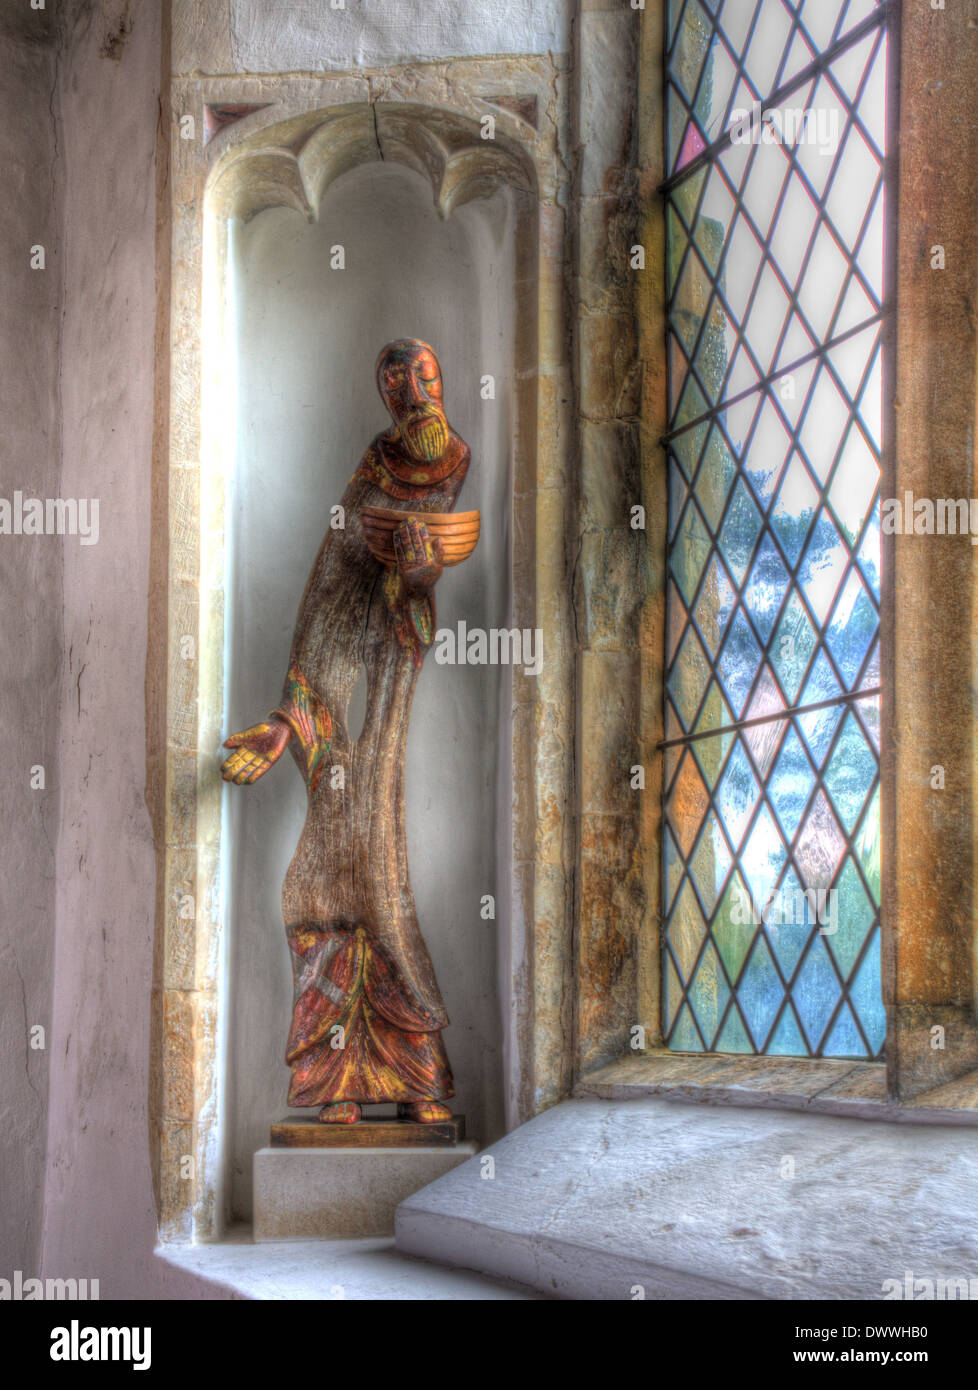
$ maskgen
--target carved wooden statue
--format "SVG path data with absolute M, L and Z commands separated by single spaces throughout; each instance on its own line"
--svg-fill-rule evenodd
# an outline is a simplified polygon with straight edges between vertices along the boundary
M 398 1102 L 402 1118 L 431 1123 L 449 1118 L 454 1083 L 440 1032 L 449 1022 L 418 922 L 408 873 L 403 782 L 408 721 L 417 675 L 435 632 L 433 589 L 444 567 L 470 555 L 478 538 L 479 514 L 451 514 L 469 466 L 470 451 L 445 418 L 439 362 L 428 344 L 407 338 L 385 346 L 376 365 L 378 389 L 394 423 L 369 445 L 342 498 L 344 528 L 326 533 L 301 601 L 282 698 L 267 720 L 227 739 L 222 777 L 237 784 L 253 784 L 290 748 L 307 784 L 306 822 L 283 885 L 283 912 L 294 971 L 294 1005 L 286 1058 L 291 1069 L 290 1106 L 321 1106 L 318 1118 L 325 1123 L 354 1123 L 364 1103 Z M 345 726 L 349 699 L 362 664 L 367 669 L 366 723 L 355 742 Z

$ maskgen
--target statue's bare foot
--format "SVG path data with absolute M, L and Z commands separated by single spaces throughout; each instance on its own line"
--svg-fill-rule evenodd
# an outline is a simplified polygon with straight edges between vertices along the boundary
M 348 1101 L 331 1103 L 323 1106 L 319 1112 L 318 1117 L 319 1122 L 327 1124 L 352 1124 L 361 1120 L 361 1108 L 359 1103 Z
M 452 1113 L 449 1107 L 437 1101 L 418 1101 L 399 1104 L 399 1117 L 419 1123 L 435 1123 L 452 1119 Z

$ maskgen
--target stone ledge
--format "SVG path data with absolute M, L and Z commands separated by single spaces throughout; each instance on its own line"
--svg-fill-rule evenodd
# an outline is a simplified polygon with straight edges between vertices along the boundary
M 216 1299 L 269 1301 L 314 1300 L 374 1301 L 427 1300 L 450 1301 L 539 1300 L 542 1296 L 534 1290 L 513 1286 L 467 1271 L 439 1268 L 396 1252 L 391 1238 L 326 1241 L 318 1240 L 253 1243 L 250 1227 L 235 1227 L 219 1242 L 195 1245 L 168 1245 L 157 1248 L 156 1257 L 175 1268 L 195 1274 L 213 1285 Z
M 622 1059 L 584 1076 L 576 1085 L 574 1094 L 612 1100 L 628 1100 L 660 1096 L 701 1103 L 796 1110 L 901 1123 L 978 1126 L 978 1073 L 972 1073 L 901 1103 L 889 1099 L 886 1092 L 886 1071 L 883 1063 L 863 1063 L 828 1059 L 744 1057 L 653 1052 Z
M 526 1283 L 553 1297 L 580 1299 L 631 1299 L 638 1284 L 649 1298 L 777 1299 L 882 1299 L 885 1280 L 903 1281 L 906 1270 L 930 1278 L 978 1278 L 978 1150 L 970 1133 L 947 1125 L 899 1125 L 825 1115 L 693 1106 L 662 1098 L 611 1101 L 592 1098 L 567 1101 L 545 1112 L 400 1205 L 396 1215 L 396 1243 L 403 1253 Z M 487 1154 L 494 1158 L 494 1177 L 482 1178 Z

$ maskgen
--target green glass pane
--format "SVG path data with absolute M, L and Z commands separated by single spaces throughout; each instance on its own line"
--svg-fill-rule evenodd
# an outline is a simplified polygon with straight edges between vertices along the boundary
M 676 290 L 670 302 L 670 325 L 676 333 L 687 355 L 691 355 L 698 340 L 704 315 L 708 308 L 711 295 L 711 284 L 700 257 L 693 251 L 686 258 Z
M 667 255 L 666 259 L 667 277 L 667 294 L 671 296 L 677 281 L 689 239 L 673 204 L 669 203 L 667 207 Z
M 715 656 L 724 636 L 736 599 L 736 594 L 718 557 L 713 555 L 693 614 L 710 656 Z
M 688 0 L 679 31 L 670 66 L 670 74 L 680 87 L 690 103 L 694 100 L 709 49 L 713 30 L 709 17 L 697 0 Z
M 668 9 L 668 46 L 671 48 L 675 38 L 677 25 L 682 11 L 684 0 L 669 0 Z
M 739 1013 L 735 1008 L 731 1008 L 715 1047 L 718 1052 L 738 1054 L 751 1054 L 755 1051 Z
M 691 374 L 687 381 L 675 418 L 675 427 L 679 429 L 694 422 L 707 412 L 707 402 Z
M 669 206 L 675 210 L 687 230 L 692 227 L 697 214 L 700 197 L 707 174 L 707 168 L 702 168 L 687 177 L 672 190 Z
M 711 942 L 705 949 L 688 998 L 701 1032 L 710 1047 L 717 1032 L 721 1018 L 730 994 L 716 951 Z
M 688 481 L 692 481 L 699 463 L 704 441 L 709 427 L 707 423 L 702 423 L 677 436 L 671 443 L 671 450 L 678 460 Z
M 729 491 L 737 474 L 735 459 L 720 426 L 714 425 L 711 430 L 699 474 L 696 481 L 696 494 L 708 524 L 714 534 L 718 531 Z M 705 432 L 707 426 L 696 427 Z
M 663 1023 L 664 1033 L 668 1035 L 683 998 L 682 987 L 671 958 L 666 956 L 665 985 L 663 1003 Z
M 709 917 L 713 917 L 718 895 L 724 884 L 732 862 L 732 857 L 716 816 L 712 811 L 708 817 L 690 865 L 695 885 Z
M 675 169 L 684 133 L 688 119 L 688 113 L 676 89 L 670 84 L 668 89 L 667 110 L 669 157 L 669 171 Z
M 671 1049 L 683 1052 L 703 1052 L 703 1047 L 693 1021 L 688 1005 L 684 1005 L 669 1041 Z
M 713 925 L 712 934 L 730 980 L 736 983 L 758 929 L 758 924 L 754 920 L 755 913 L 747 891 L 739 874 L 734 874 L 725 891 Z
M 670 556 L 670 566 L 687 607 L 691 606 L 702 573 L 708 561 L 710 549 L 710 538 L 696 507 L 690 502 L 682 516 Z
M 727 48 L 718 35 L 714 35 L 704 69 L 695 108 L 697 119 L 709 142 L 715 141 L 722 134 L 725 114 L 737 80 L 737 67 Z
M 691 887 L 687 879 L 681 890 L 668 927 L 667 935 L 681 978 L 687 982 L 691 979 L 706 932 L 704 920 Z
M 670 460 L 669 519 L 669 540 L 673 539 L 688 493 L 687 487 L 680 471 L 674 460 Z
M 666 883 L 667 887 L 667 910 L 671 906 L 683 874 L 683 862 L 670 830 L 665 826 Z
M 669 677 L 668 687 L 685 730 L 690 730 L 710 678 L 710 670 L 701 645 L 693 629 L 689 628 L 681 646 L 678 658 Z
M 736 345 L 736 328 L 729 320 L 719 298 L 715 297 L 711 305 L 695 356 L 695 369 L 711 404 L 717 404 L 726 378 L 731 355 Z
M 720 774 L 727 755 L 736 737 L 735 733 L 727 732 L 712 737 L 698 739 L 691 745 L 698 764 L 709 787 L 713 788 Z M 733 722 L 733 716 L 715 679 L 708 689 L 694 732 L 703 733 L 710 729 L 724 728 Z
M 875 908 L 868 898 L 857 870 L 848 856 L 833 898 L 828 901 L 826 940 L 844 978 L 848 979 L 875 919 Z

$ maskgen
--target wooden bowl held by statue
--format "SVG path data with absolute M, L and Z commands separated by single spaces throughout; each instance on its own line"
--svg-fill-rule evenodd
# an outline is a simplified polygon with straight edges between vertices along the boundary
M 480 511 L 432 513 L 363 506 L 360 515 L 365 539 L 372 554 L 384 565 L 394 566 L 396 562 L 393 537 L 398 527 L 406 521 L 413 519 L 425 524 L 431 536 L 440 539 L 444 553 L 443 563 L 446 567 L 459 564 L 471 555 L 480 539 Z

